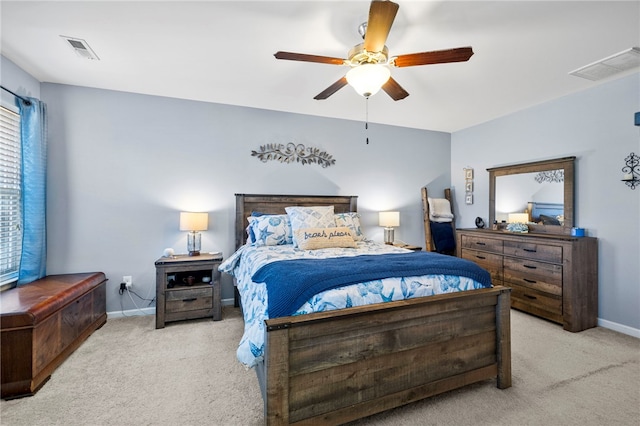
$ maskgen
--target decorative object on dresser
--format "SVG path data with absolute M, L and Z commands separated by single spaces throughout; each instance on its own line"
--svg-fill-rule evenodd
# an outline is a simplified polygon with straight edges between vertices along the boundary
M 183 255 L 168 257 L 162 257 L 155 262 L 156 272 L 156 329 L 165 327 L 166 322 L 208 317 L 218 320 L 222 319 L 220 274 L 218 267 L 222 261 L 221 253 L 209 253 L 194 257 Z
M 379 212 L 379 226 L 384 227 L 384 240 L 385 244 L 393 244 L 395 238 L 394 235 L 394 227 L 398 227 L 400 222 L 399 219 L 399 212 L 389 211 L 385 212 Z
M 60 365 L 96 330 L 106 323 L 106 277 L 102 272 L 56 275 L 51 275 L 21 286 L 0 292 L 0 303 L 1 397 L 7 399 L 33 395 L 44 385 L 56 368 Z
M 596 238 L 543 234 L 514 234 L 497 231 L 472 229 L 466 230 L 458 229 L 458 256 L 473 261 L 491 273 L 493 285 L 505 285 L 512 288 L 511 306 L 515 308 L 555 322 L 562 324 L 565 330 L 576 332 L 597 326 L 598 298 L 598 243 Z
M 208 226 L 208 213 L 194 212 L 180 212 L 180 231 L 189 231 L 187 237 L 187 247 L 189 256 L 197 256 L 200 254 L 201 244 L 201 235 L 199 231 L 207 230 Z

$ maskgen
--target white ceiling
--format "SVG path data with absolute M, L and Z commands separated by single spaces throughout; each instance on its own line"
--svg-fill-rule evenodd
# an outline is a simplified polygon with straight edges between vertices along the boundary
M 40 81 L 99 88 L 364 121 L 366 101 L 347 86 L 329 98 L 319 102 L 312 98 L 344 75 L 348 68 L 333 65 L 277 60 L 272 55 L 279 50 L 345 58 L 349 49 L 362 41 L 356 28 L 368 18 L 369 1 L 86 1 L 0 1 L 2 54 Z M 391 69 L 393 76 L 411 95 L 396 103 L 382 91 L 369 99 L 369 121 L 406 127 L 453 132 L 638 71 L 637 69 L 596 82 L 567 75 L 572 70 L 640 44 L 640 1 L 395 1 L 401 5 L 387 42 L 391 56 L 472 45 L 475 53 L 468 62 Z M 92 61 L 78 57 L 59 35 L 85 39 L 101 60 Z

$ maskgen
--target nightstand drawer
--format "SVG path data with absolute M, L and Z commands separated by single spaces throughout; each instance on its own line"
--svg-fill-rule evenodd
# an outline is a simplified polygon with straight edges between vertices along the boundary
M 203 286 L 199 288 L 195 288 L 175 290 L 167 290 L 165 296 L 165 313 L 182 312 L 195 310 L 210 309 L 213 307 L 213 286 Z

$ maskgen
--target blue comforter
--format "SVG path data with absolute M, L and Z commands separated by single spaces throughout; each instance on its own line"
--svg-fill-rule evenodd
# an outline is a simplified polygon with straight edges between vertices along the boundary
M 365 255 L 348 258 L 310 259 L 298 259 L 270 263 L 261 267 L 252 277 L 252 281 L 266 284 L 269 303 L 268 313 L 270 318 L 292 315 L 313 295 L 326 290 L 352 284 L 392 277 L 404 277 L 424 275 L 456 275 L 471 278 L 486 287 L 492 287 L 489 273 L 472 262 L 455 257 L 428 252 L 417 252 L 415 253 L 375 255 Z

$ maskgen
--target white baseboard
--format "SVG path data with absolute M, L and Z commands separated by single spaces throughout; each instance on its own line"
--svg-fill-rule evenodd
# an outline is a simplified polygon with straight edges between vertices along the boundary
M 148 307 L 146 308 L 136 309 L 132 309 L 123 311 L 119 311 L 107 312 L 107 319 L 135 316 L 150 315 L 155 315 L 156 311 L 155 307 Z M 234 306 L 234 299 L 232 298 L 230 299 L 222 299 L 221 301 L 223 306 Z
M 598 326 L 622 333 L 633 337 L 640 338 L 640 329 L 633 328 L 628 326 L 598 318 L 598 323 L 597 321 Z

